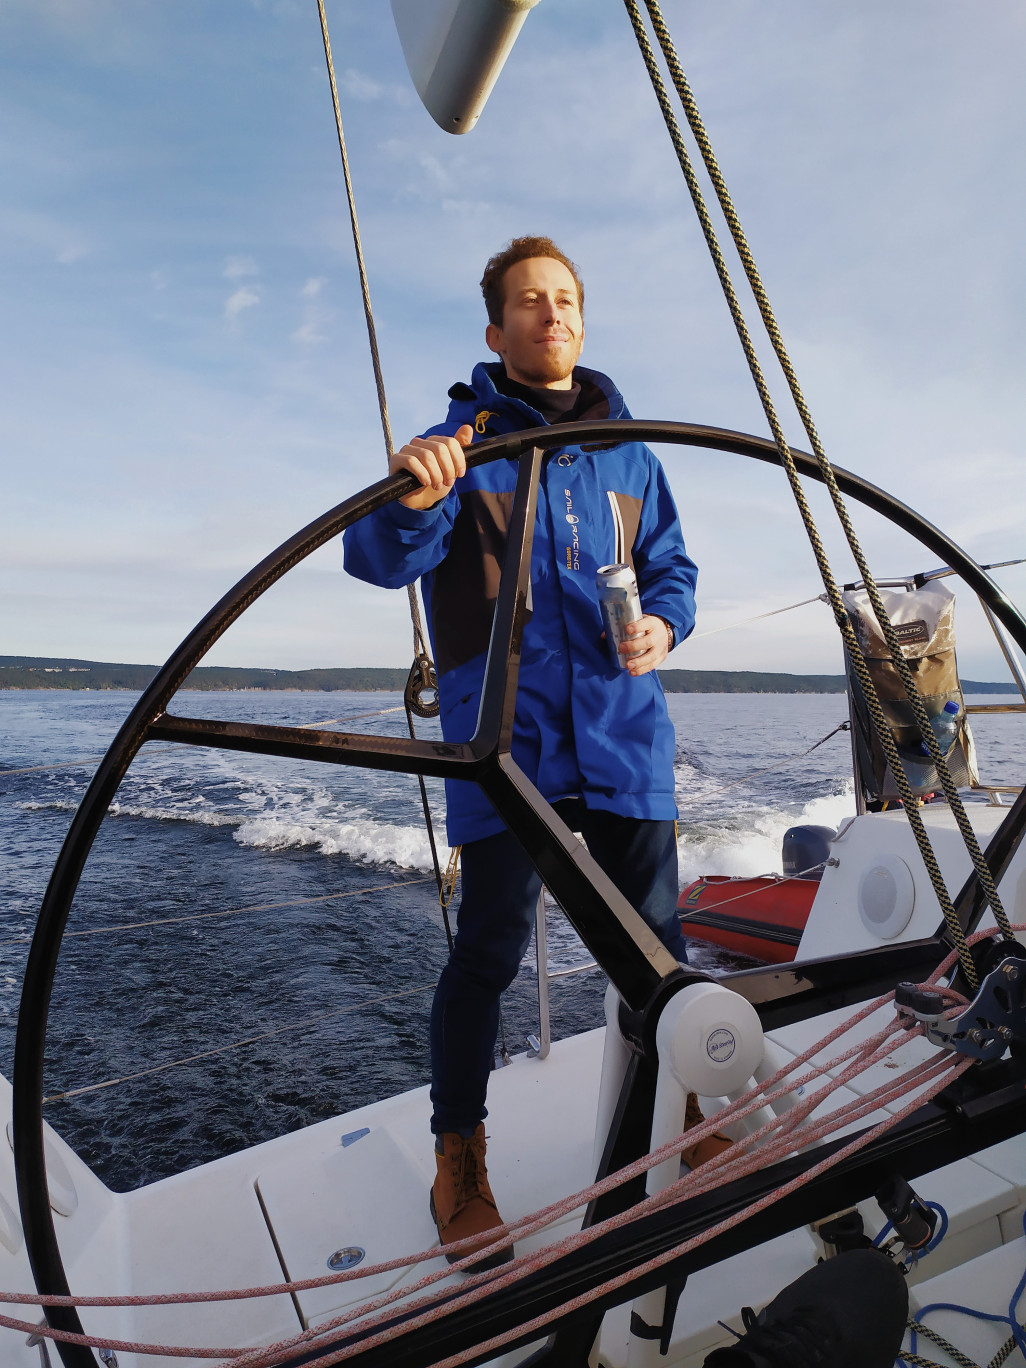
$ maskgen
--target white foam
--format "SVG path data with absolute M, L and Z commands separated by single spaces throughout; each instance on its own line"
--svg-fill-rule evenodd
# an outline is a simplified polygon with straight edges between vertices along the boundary
M 425 827 L 406 827 L 372 820 L 340 821 L 328 819 L 298 820 L 294 817 L 270 814 L 244 820 L 233 835 L 241 845 L 268 849 L 313 848 L 326 855 L 339 855 L 369 863 L 387 863 L 428 871 L 432 868 L 430 848 Z M 444 866 L 449 856 L 449 848 L 439 843 L 439 858 Z
M 784 834 L 789 827 L 807 823 L 836 827 L 855 812 L 854 791 L 850 784 L 844 793 L 822 796 L 809 801 L 798 813 L 763 808 L 737 812 L 729 824 L 715 825 L 707 821 L 691 827 L 683 824 L 678 846 L 679 880 L 682 887 L 700 877 L 714 874 L 745 877 L 782 872 L 781 846 Z
M 185 822 L 215 827 L 237 825 L 243 818 L 207 809 L 184 807 L 164 807 L 141 804 L 124 804 L 116 801 L 110 805 L 108 811 L 111 816 L 139 818 L 161 821 Z

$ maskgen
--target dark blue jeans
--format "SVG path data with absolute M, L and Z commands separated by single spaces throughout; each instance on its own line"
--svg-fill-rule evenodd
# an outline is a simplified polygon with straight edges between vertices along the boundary
M 462 1131 L 469 1135 L 486 1115 L 485 1098 L 498 1030 L 500 994 L 513 982 L 530 940 L 541 881 L 520 844 L 508 831 L 462 846 L 462 895 L 453 950 L 437 986 L 431 1014 L 432 1132 Z M 674 822 L 631 819 L 603 811 L 588 811 L 576 803 L 572 813 L 593 857 L 678 961 L 687 962 L 687 951 L 677 915 L 677 858 Z

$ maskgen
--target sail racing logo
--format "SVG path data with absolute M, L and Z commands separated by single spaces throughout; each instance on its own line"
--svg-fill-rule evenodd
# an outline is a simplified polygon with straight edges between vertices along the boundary
M 579 524 L 579 518 L 573 511 L 573 502 L 570 490 L 564 488 L 564 493 L 566 505 L 566 521 L 570 526 L 571 544 L 566 547 L 566 567 L 575 571 L 580 571 L 580 540 L 578 528 Z
M 724 1063 L 731 1058 L 735 1051 L 737 1042 L 733 1032 L 723 1026 L 712 1031 L 706 1042 L 706 1053 L 711 1060 L 716 1063 Z

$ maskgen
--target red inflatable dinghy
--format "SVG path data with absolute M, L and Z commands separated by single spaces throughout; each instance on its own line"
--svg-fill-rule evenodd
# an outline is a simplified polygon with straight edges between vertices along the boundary
M 680 892 L 677 908 L 685 938 L 708 942 L 769 963 L 783 963 L 793 961 L 819 885 L 815 879 L 770 875 L 752 878 L 713 875 L 698 879 Z

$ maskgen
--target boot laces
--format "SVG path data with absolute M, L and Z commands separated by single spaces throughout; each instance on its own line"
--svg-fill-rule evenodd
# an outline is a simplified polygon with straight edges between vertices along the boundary
M 770 1363 L 781 1368 L 825 1368 L 829 1358 L 830 1335 L 827 1326 L 814 1310 L 801 1308 L 791 1313 L 785 1322 L 761 1325 L 751 1307 L 743 1307 L 741 1316 L 746 1332 L 742 1342 L 744 1348 L 762 1356 Z
M 451 1175 L 456 1198 L 456 1209 L 460 1210 L 475 1198 L 481 1198 L 494 1205 L 488 1183 L 485 1159 L 485 1137 L 476 1135 L 463 1141 L 453 1152 L 451 1163 Z

